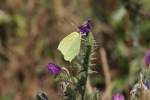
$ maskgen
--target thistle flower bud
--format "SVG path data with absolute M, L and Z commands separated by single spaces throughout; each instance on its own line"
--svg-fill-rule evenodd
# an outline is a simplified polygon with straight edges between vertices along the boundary
M 124 95 L 120 94 L 121 93 L 117 93 L 113 96 L 113 100 L 125 100 L 125 99 Z
M 82 25 L 78 27 L 78 29 L 82 36 L 87 36 L 88 34 L 91 30 L 91 20 L 86 20 L 88 21 L 85 21 Z
M 62 69 L 57 65 L 52 63 L 48 63 L 48 70 L 51 74 L 56 75 L 60 74 Z
M 146 54 L 144 60 L 145 61 L 145 65 L 149 66 L 150 64 L 150 49 L 149 49 Z
M 144 86 L 145 85 L 147 89 L 150 89 L 150 81 L 149 80 L 145 80 L 144 82 Z

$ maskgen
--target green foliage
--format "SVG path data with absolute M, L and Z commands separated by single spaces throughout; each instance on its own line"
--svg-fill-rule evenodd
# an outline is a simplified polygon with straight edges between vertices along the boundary
M 0 100 L 14 100 L 14 94 L 5 94 L 7 95 L 0 96 Z
M 117 27 L 115 26 L 119 26 L 125 16 L 126 12 L 126 9 L 123 7 L 118 8 L 114 13 L 113 11 L 112 15 L 110 19 L 110 23 L 111 21 L 112 26 Z

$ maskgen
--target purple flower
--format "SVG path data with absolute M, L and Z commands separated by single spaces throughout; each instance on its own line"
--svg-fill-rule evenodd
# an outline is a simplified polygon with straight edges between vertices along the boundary
M 91 30 L 91 20 L 86 20 L 88 21 L 85 21 L 82 25 L 78 27 L 78 29 L 82 36 L 87 36 L 88 34 Z
M 150 65 L 150 49 L 149 49 L 146 54 L 145 56 L 145 60 L 144 58 L 145 61 L 145 64 L 148 65 Z
M 113 100 L 125 100 L 125 98 L 122 94 L 118 93 L 117 93 L 113 96 Z
M 48 63 L 48 70 L 51 74 L 58 75 L 61 71 L 62 69 L 57 65 L 52 63 Z
M 150 89 L 150 81 L 149 80 L 145 80 L 144 83 L 144 85 L 148 88 L 146 89 Z

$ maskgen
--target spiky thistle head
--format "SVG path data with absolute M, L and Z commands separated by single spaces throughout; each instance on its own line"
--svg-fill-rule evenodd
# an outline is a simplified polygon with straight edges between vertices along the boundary
M 82 25 L 78 27 L 78 31 L 80 32 L 82 36 L 87 36 L 88 34 L 91 30 L 91 20 L 89 19 L 86 21 L 85 21 Z

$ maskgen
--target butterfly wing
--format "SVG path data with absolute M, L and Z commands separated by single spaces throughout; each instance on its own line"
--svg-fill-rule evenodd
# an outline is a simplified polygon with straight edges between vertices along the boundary
M 63 53 L 64 58 L 66 61 L 70 61 L 70 62 L 79 54 L 80 50 L 81 38 L 80 33 L 76 32 L 73 32 L 71 33 L 63 39 L 61 41 L 58 47 L 58 50 L 61 51 L 62 55 Z

